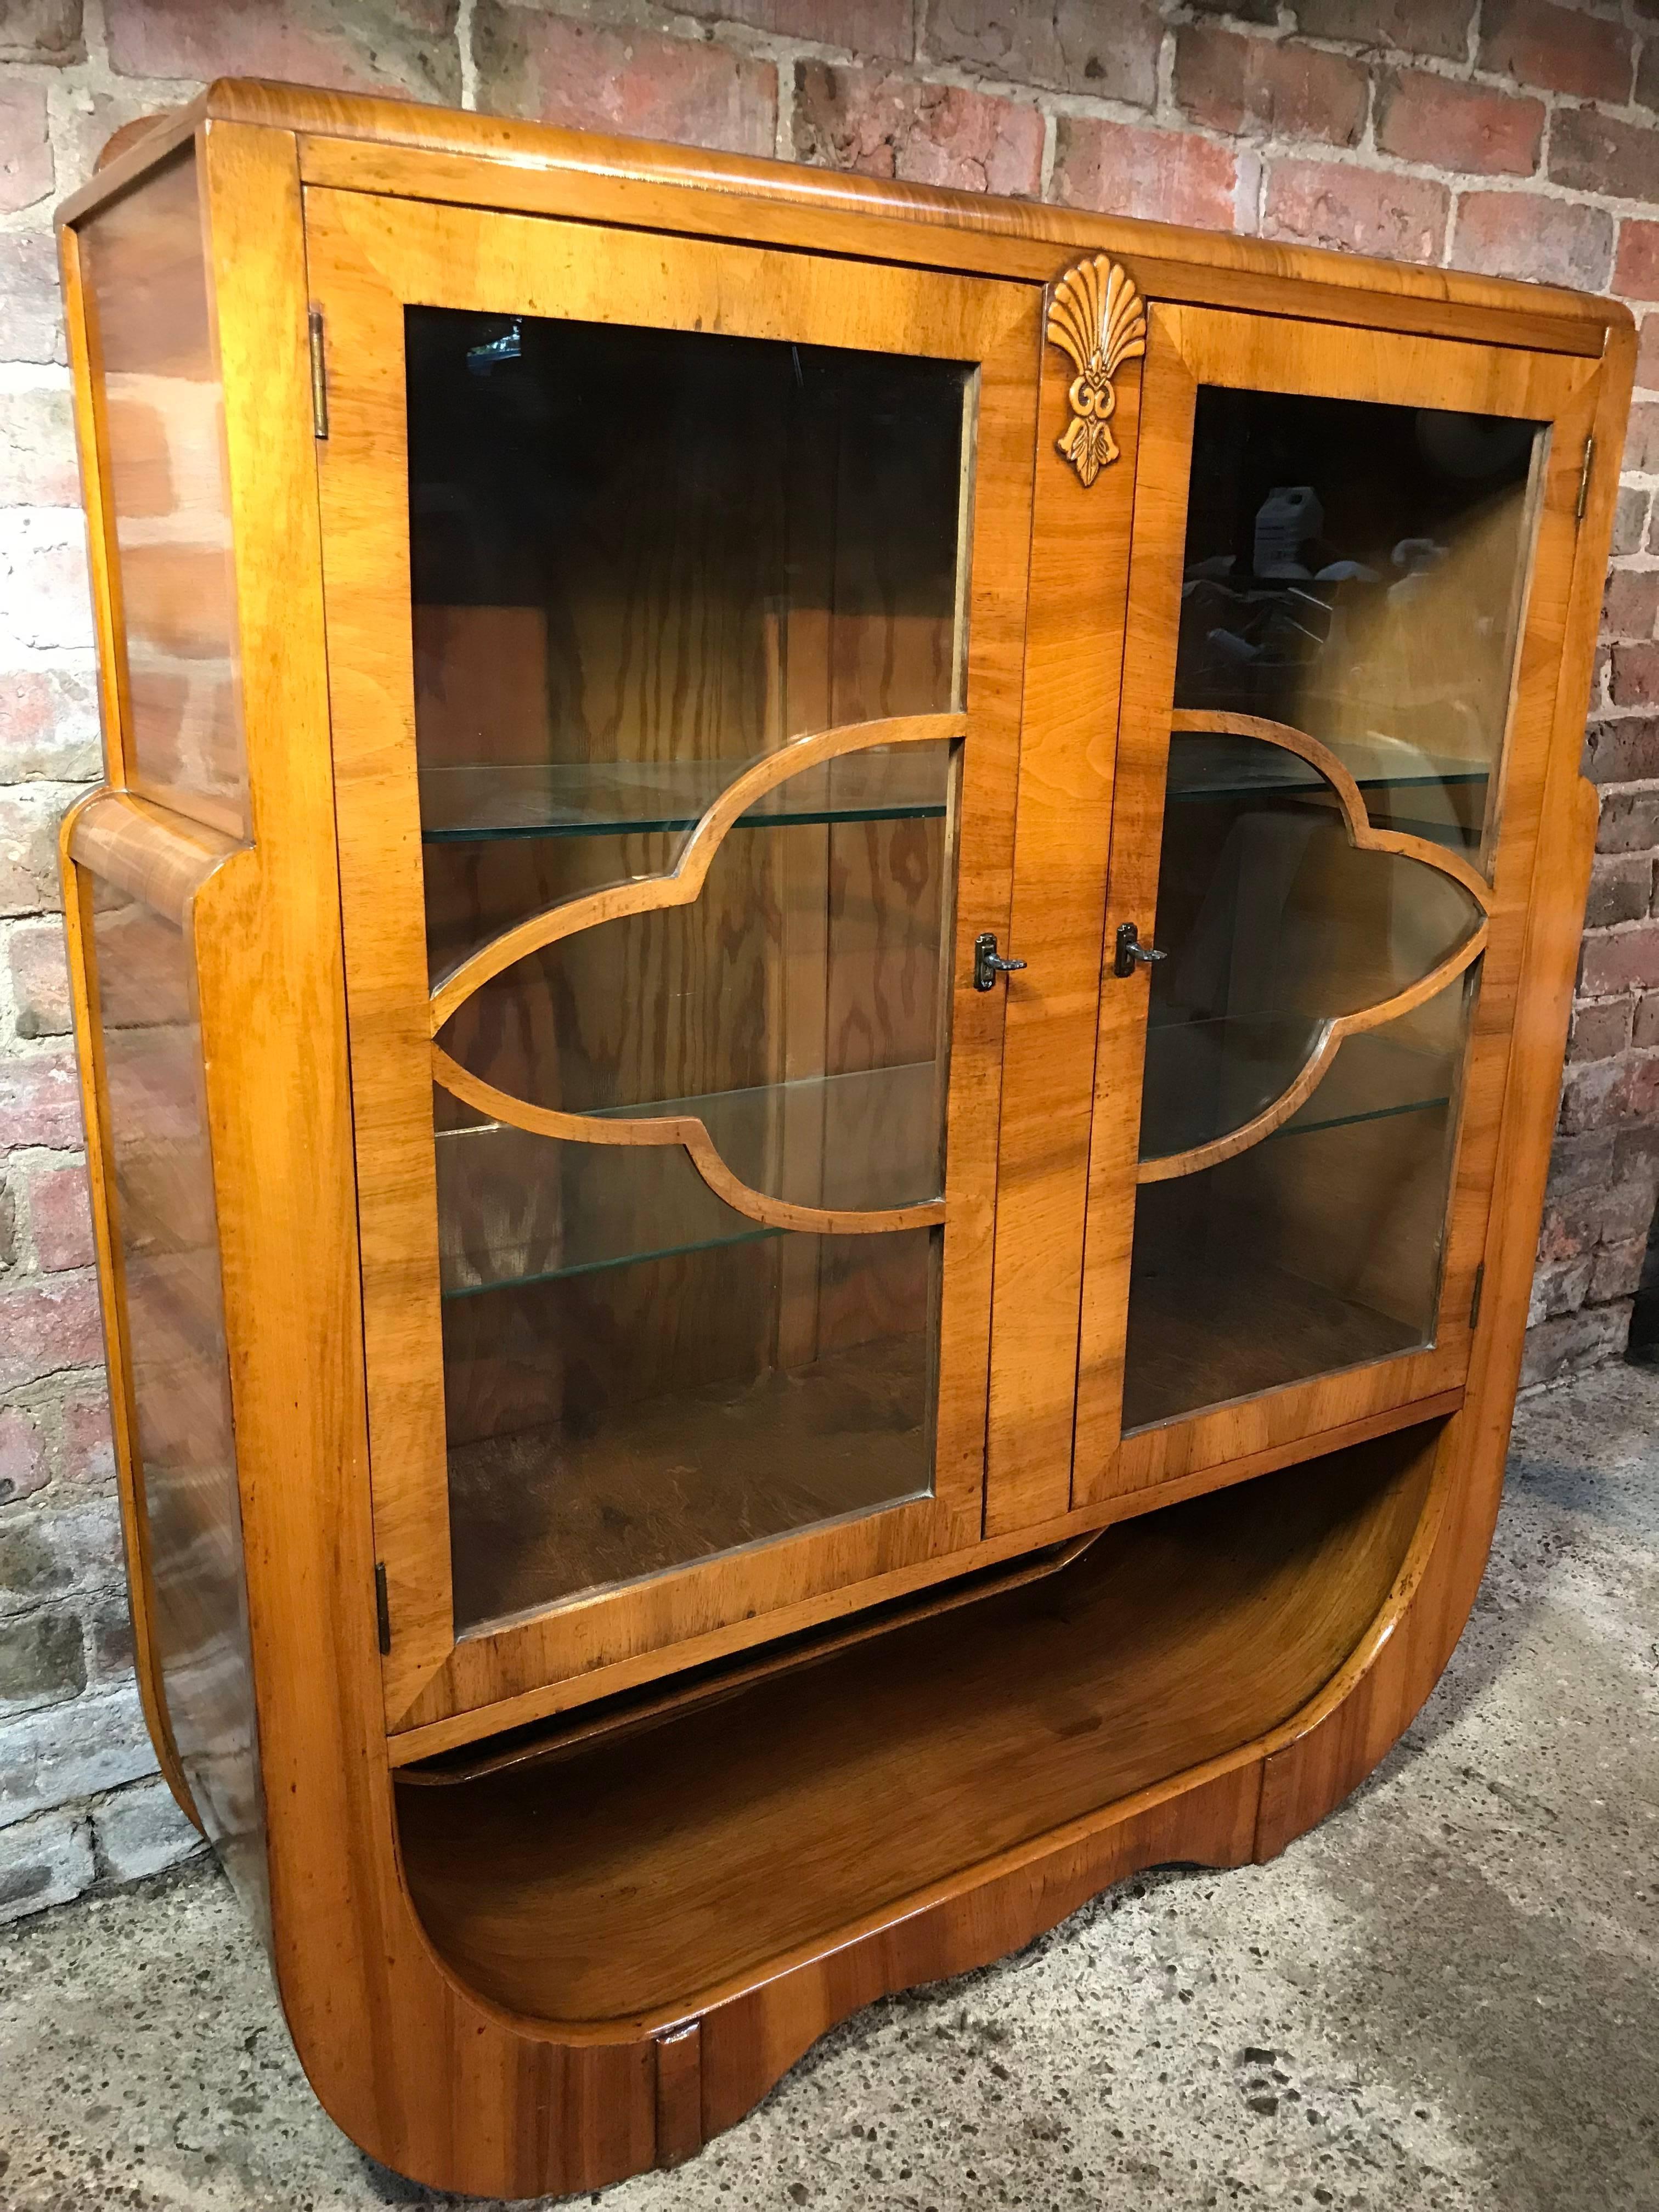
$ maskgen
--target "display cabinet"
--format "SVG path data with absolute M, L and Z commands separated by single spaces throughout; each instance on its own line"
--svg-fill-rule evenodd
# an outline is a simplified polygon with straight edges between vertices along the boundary
M 997 1956 L 1137 1866 L 1268 1856 L 1335 1805 L 1401 1733 L 1462 1628 L 1491 1536 L 1519 1358 L 1595 815 L 1577 763 L 1633 349 L 1623 309 L 1565 293 L 273 86 L 225 84 L 119 143 L 60 219 L 102 674 L 107 780 L 64 823 L 66 903 L 140 1680 L 161 1764 L 264 1932 L 299 2053 L 327 2109 L 374 2155 L 432 2185 L 513 2196 L 584 2188 L 693 2152 L 860 2002 Z

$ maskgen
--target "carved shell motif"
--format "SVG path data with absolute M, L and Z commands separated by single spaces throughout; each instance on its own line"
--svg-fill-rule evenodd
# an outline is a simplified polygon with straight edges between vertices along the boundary
M 1073 419 L 1057 443 L 1058 451 L 1073 464 L 1085 488 L 1092 484 L 1101 470 L 1118 459 L 1120 449 L 1108 425 L 1117 404 L 1112 379 L 1125 362 L 1145 354 L 1147 327 L 1144 302 L 1128 271 L 1102 254 L 1066 271 L 1055 285 L 1046 323 L 1046 337 L 1068 355 L 1078 372 L 1067 392 Z

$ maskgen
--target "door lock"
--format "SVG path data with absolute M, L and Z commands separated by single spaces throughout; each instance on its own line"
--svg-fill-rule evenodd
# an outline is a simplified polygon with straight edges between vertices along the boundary
M 1169 957 L 1166 952 L 1139 942 L 1137 925 L 1131 921 L 1119 926 L 1115 934 L 1115 948 L 1113 972 L 1118 978 L 1127 978 L 1133 975 L 1138 966 L 1149 966 Z
M 997 951 L 997 939 L 994 933 L 987 932 L 975 937 L 973 987 L 978 992 L 988 992 L 993 988 L 999 975 L 1024 970 L 1028 964 L 1022 959 L 1000 957 Z

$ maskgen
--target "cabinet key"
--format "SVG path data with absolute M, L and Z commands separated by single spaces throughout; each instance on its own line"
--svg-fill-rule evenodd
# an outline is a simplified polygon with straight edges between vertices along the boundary
M 1138 965 L 1147 965 L 1167 959 L 1167 952 L 1139 942 L 1137 926 L 1133 921 L 1127 921 L 1119 926 L 1115 934 L 1115 949 L 1113 973 L 1119 978 L 1131 977 Z
M 987 932 L 975 937 L 973 986 L 976 991 L 988 992 L 993 988 L 998 976 L 1025 969 L 1027 963 L 1023 959 L 1004 958 L 998 955 L 996 934 Z

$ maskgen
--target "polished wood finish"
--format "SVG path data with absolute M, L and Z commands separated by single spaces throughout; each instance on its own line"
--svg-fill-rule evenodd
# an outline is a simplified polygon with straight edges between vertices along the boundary
M 141 1687 L 164 1771 L 212 1837 L 267 1940 L 295 2045 L 328 2111 L 372 2155 L 434 2187 L 514 2197 L 578 2191 L 684 2158 L 750 2108 L 828 2026 L 880 1994 L 986 1964 L 1136 1868 L 1176 1858 L 1229 1867 L 1283 1847 L 1369 1772 L 1422 1704 L 1468 1613 L 1497 1506 L 1595 822 L 1577 757 L 1635 344 L 1623 310 L 1557 291 L 287 88 L 227 83 L 132 137 L 62 215 L 111 786 L 65 825 L 66 902 Z M 937 1494 L 456 1639 L 452 1595 L 434 1188 L 433 1018 L 419 866 L 401 337 L 404 300 L 781 334 L 979 365 L 969 673 L 950 865 L 952 1033 Z M 1439 1326 L 1432 1344 L 1291 1384 L 1122 1436 L 1124 1340 L 1146 988 L 1109 974 L 1117 922 L 1152 928 L 1192 419 L 1202 381 L 1513 414 L 1551 424 L 1496 843 L 1459 878 L 1486 915 L 1481 988 L 1456 1121 Z M 192 173 L 222 433 L 235 710 L 246 802 L 147 778 L 125 665 L 124 560 L 114 447 L 95 242 L 179 228 L 182 175 Z M 163 1243 L 179 1373 L 210 1369 L 216 1274 L 234 1467 L 190 1491 L 203 1582 L 149 1493 L 173 1466 L 143 1410 L 149 1313 L 125 1241 L 156 1221 L 193 1237 L 187 1265 Z M 96 931 L 120 926 L 112 954 L 177 1037 L 200 1115 L 196 1211 L 173 1208 L 112 1076 Z M 1043 335 L 1052 286 L 1095 256 L 1121 265 L 1147 306 L 1147 355 L 1115 362 L 1109 461 L 1086 489 L 1065 454 L 1074 363 Z M 822 831 L 777 926 L 800 997 L 777 1050 L 780 1078 L 819 1073 L 878 960 L 827 967 L 822 883 L 848 850 Z M 515 715 L 541 679 L 511 609 L 437 611 Z M 825 634 L 817 731 L 915 710 L 835 661 Z M 819 1347 L 829 1290 L 805 1270 L 787 1283 L 779 1340 Z M 971 939 L 984 927 L 1030 967 L 987 994 L 970 989 Z M 308 313 L 324 310 L 329 435 L 313 440 Z M 1337 776 L 1333 801 L 1358 842 L 1370 823 Z M 392 1649 L 380 1651 L 376 1566 L 382 1567 Z

